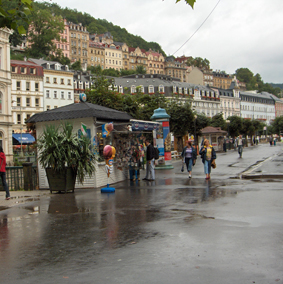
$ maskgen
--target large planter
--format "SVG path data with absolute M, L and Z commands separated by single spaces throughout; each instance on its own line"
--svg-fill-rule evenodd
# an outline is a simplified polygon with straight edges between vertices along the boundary
M 69 168 L 65 168 L 65 171 L 59 172 L 54 171 L 52 168 L 45 168 L 49 185 L 50 191 L 52 194 L 52 191 L 65 192 L 70 191 L 74 192 L 75 185 L 76 179 L 76 173 L 72 168 L 68 167 Z

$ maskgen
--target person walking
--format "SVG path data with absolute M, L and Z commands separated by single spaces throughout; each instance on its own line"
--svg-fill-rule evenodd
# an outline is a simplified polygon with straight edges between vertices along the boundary
M 10 195 L 8 186 L 6 180 L 6 157 L 3 151 L 3 149 L 1 145 L 0 148 L 0 174 L 2 182 L 3 187 L 6 192 L 6 200 L 8 200 L 10 199 Z
M 238 153 L 240 158 L 242 158 L 243 146 L 243 142 L 242 135 L 240 135 L 237 141 L 238 149 Z
M 206 175 L 206 179 L 210 179 L 211 168 L 211 164 L 213 163 L 216 158 L 216 153 L 213 147 L 210 145 L 208 140 L 206 138 L 204 141 L 204 146 L 201 148 L 200 152 L 201 158 L 202 156 L 202 161 L 204 165 L 204 172 Z
M 155 180 L 154 163 L 155 159 L 154 158 L 154 147 L 150 143 L 148 139 L 145 141 L 146 147 L 147 145 L 146 156 L 147 160 L 146 169 L 146 175 L 144 179 L 143 180 L 153 181 Z
M 227 151 L 226 146 L 226 136 L 224 136 L 223 143 L 223 151 L 226 152 Z
M 181 155 L 182 159 L 182 163 L 184 161 L 186 165 L 187 169 L 187 170 L 189 173 L 189 178 L 193 177 L 192 176 L 192 167 L 195 163 L 197 156 L 196 151 L 194 147 L 192 147 L 191 141 L 187 141 L 187 145 L 184 148 Z

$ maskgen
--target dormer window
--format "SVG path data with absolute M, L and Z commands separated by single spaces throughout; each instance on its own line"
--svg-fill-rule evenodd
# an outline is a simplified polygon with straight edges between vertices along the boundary
M 177 93 L 177 87 L 175 86 L 173 86 L 173 93 Z
M 123 86 L 119 86 L 119 93 L 123 93 Z
M 136 87 L 137 86 L 133 85 L 131 87 L 131 92 L 132 94 L 136 93 Z
M 153 85 L 149 85 L 148 90 L 149 94 L 153 94 L 154 92 L 154 86 Z
M 182 87 L 179 87 L 179 94 L 182 94 Z
M 165 93 L 164 88 L 164 86 L 163 85 L 159 85 L 159 93 Z

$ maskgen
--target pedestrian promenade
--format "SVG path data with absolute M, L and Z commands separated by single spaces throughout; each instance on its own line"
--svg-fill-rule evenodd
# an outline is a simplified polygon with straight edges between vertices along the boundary
M 217 154 L 216 162 L 217 166 L 216 169 L 212 169 L 211 178 L 215 180 L 219 180 L 235 178 L 245 178 L 249 179 L 266 178 L 283 178 L 283 143 L 277 143 L 277 146 L 269 146 L 269 144 L 261 144 L 244 148 L 242 160 L 239 158 L 237 151 L 231 150 Z M 44 197 L 50 196 L 50 190 L 36 190 L 32 191 L 10 191 L 11 199 L 9 200 L 5 200 L 5 191 L 0 191 L 0 209 L 4 209 L 28 202 L 36 201 Z M 156 182 L 151 183 L 151 187 L 162 183 L 162 180 L 170 176 L 175 178 L 174 180 L 178 183 L 178 178 L 183 179 L 188 177 L 187 171 L 181 172 L 181 159 L 171 161 L 175 169 L 169 170 L 156 170 Z M 192 179 L 204 179 L 205 177 L 203 167 L 200 156 L 198 156 L 197 162 L 192 171 Z M 115 184 L 118 188 L 122 185 L 132 187 L 133 183 L 128 180 L 127 181 Z M 142 186 L 147 183 L 141 180 L 141 182 L 136 181 L 135 185 Z M 145 170 L 141 170 L 141 179 L 145 176 Z M 81 189 L 75 189 L 78 191 Z

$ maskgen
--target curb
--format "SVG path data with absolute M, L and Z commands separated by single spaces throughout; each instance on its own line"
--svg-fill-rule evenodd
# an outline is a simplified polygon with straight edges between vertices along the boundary
M 243 179 L 260 179 L 264 178 L 279 179 L 283 179 L 283 174 L 244 174 L 240 177 Z
M 241 179 L 253 179 L 272 178 L 279 178 L 279 179 L 283 178 L 283 174 L 272 173 L 262 174 L 254 174 L 253 172 L 258 168 L 264 164 L 266 162 L 273 159 L 275 157 L 279 155 L 277 154 L 272 155 L 274 156 L 269 157 L 264 160 L 257 161 L 257 162 L 249 167 L 244 171 L 237 175 Z

